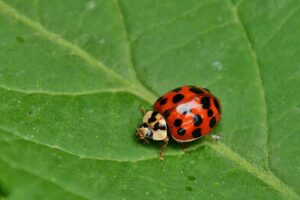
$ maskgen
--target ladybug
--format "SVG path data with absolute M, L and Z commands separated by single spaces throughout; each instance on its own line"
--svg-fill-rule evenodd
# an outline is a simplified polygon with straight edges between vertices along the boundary
M 182 143 L 190 142 L 199 139 L 199 138 L 208 134 L 216 127 L 221 119 L 221 104 L 219 99 L 211 93 L 208 89 L 196 86 L 182 86 L 168 92 L 161 97 L 157 99 L 153 105 L 154 111 L 145 111 L 142 107 L 141 110 L 143 115 L 143 122 L 136 130 L 136 135 L 139 140 L 144 140 L 145 143 L 149 143 L 148 140 L 160 141 L 164 141 L 164 145 L 161 147 L 159 155 L 161 160 L 163 160 L 163 153 L 169 141 L 168 133 L 176 141 Z

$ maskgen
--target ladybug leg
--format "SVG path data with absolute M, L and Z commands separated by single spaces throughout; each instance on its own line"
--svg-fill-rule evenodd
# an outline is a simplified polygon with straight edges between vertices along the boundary
M 161 147 L 159 154 L 160 158 L 160 160 L 163 160 L 163 154 L 168 144 L 169 140 L 168 135 L 164 140 L 165 144 Z
M 138 127 L 136 130 L 136 134 L 139 140 L 143 140 L 144 142 L 144 144 L 149 144 L 149 141 L 143 136 L 141 132 L 140 133 Z
M 148 140 L 145 138 L 143 139 L 144 143 L 145 144 L 150 144 Z
M 211 137 L 213 141 L 216 141 L 220 140 L 221 137 L 218 135 L 211 135 Z
M 140 110 L 143 116 L 145 113 L 146 113 L 144 107 L 142 106 L 141 105 Z
M 187 154 L 188 145 L 186 143 L 182 143 L 182 148 L 185 154 L 186 152 Z

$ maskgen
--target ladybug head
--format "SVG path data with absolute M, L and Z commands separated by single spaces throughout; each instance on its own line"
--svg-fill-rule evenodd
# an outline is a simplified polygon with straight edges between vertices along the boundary
M 147 123 L 142 123 L 136 130 L 137 139 L 140 140 L 144 140 L 145 143 L 149 143 L 147 139 L 152 139 L 153 134 Z

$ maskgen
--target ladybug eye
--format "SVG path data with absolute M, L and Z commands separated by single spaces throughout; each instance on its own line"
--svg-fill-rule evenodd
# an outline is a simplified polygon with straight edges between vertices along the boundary
M 148 124 L 144 122 L 144 124 L 143 122 L 140 126 L 140 128 L 147 128 L 148 126 Z

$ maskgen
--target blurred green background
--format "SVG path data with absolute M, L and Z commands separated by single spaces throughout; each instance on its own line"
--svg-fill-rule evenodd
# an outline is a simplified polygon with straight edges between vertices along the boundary
M 299 132 L 300 108 L 300 2 L 296 0 L 243 0 L 187 0 L 139 0 L 0 0 L 0 199 L 198 199 L 300 199 L 300 136 Z M 223 107 L 223 119 L 214 133 L 221 136 L 221 140 L 215 144 L 204 138 L 190 145 L 186 154 L 179 145 L 172 141 L 167 149 L 164 162 L 158 159 L 159 144 L 144 145 L 136 141 L 135 128 L 141 122 L 140 105 L 150 108 L 155 99 L 164 93 L 181 85 L 197 85 L 208 88 L 221 100 Z

